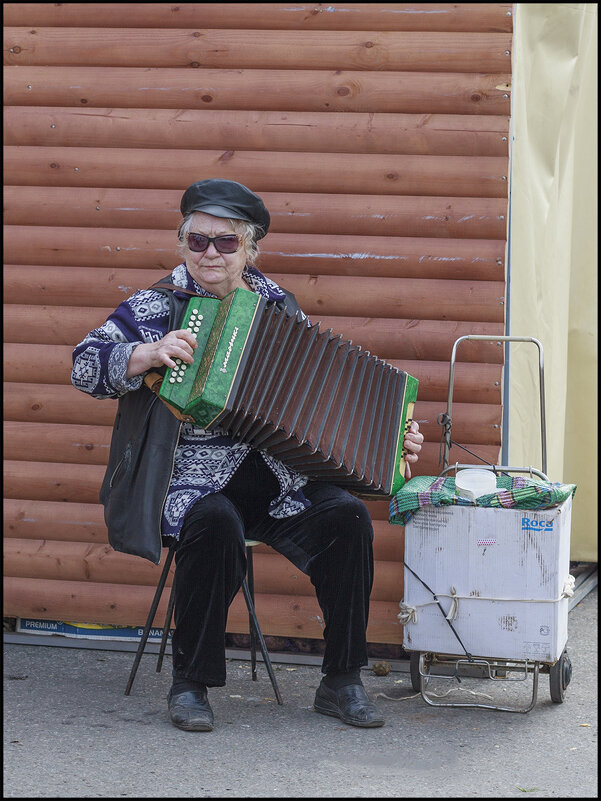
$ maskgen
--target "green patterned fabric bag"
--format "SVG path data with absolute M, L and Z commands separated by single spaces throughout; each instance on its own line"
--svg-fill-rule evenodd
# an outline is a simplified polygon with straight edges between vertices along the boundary
M 417 476 L 409 480 L 391 499 L 389 509 L 389 523 L 405 525 L 419 508 L 430 505 L 437 506 L 459 505 L 463 506 L 526 509 L 547 509 L 560 504 L 576 492 L 576 485 L 545 481 L 536 477 L 512 476 L 505 474 L 497 474 L 497 491 L 481 496 L 474 500 L 455 494 L 455 477 Z

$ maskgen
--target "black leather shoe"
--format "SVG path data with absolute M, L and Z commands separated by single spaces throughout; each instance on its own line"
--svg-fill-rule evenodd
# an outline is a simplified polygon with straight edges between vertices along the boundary
M 337 717 L 347 724 L 362 727 L 379 727 L 384 725 L 385 721 L 383 716 L 374 703 L 370 701 L 362 684 L 347 685 L 336 691 L 329 688 L 322 681 L 317 689 L 313 708 L 319 713 Z
M 208 700 L 206 689 L 190 690 L 175 694 L 170 690 L 168 696 L 168 705 L 170 720 L 177 727 L 186 731 L 211 731 L 213 727 L 214 715 Z

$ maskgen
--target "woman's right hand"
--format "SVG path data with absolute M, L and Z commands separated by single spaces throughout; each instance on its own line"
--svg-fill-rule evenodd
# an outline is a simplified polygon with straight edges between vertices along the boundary
M 134 348 L 130 357 L 126 375 L 127 379 L 141 374 L 154 367 L 166 366 L 172 368 L 176 366 L 174 359 L 178 358 L 182 361 L 189 364 L 193 363 L 193 352 L 198 347 L 196 336 L 190 331 L 185 328 L 168 332 L 161 340 L 150 343 L 143 343 Z

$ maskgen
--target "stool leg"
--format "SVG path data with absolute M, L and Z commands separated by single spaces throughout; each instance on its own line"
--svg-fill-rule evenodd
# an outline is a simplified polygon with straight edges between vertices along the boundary
M 251 626 L 254 630 L 258 639 L 263 657 L 276 697 L 278 704 L 282 705 L 283 703 L 271 662 L 259 624 L 256 615 L 253 601 L 250 594 L 246 579 L 242 582 L 242 587 L 252 625 Z
M 171 623 L 173 613 L 175 594 L 175 581 L 173 581 L 171 589 L 163 631 L 161 640 L 161 644 L 157 663 L 156 672 L 161 672 L 162 664 Z
M 159 580 L 144 629 L 143 634 L 138 647 L 125 692 L 125 695 L 129 695 L 134 681 L 141 658 L 147 642 L 151 626 L 155 616 L 173 557 L 174 551 L 170 548 Z
M 257 681 L 256 660 L 256 637 L 252 619 L 249 608 L 249 628 L 250 642 L 251 664 L 251 670 L 252 680 Z M 250 595 L 254 606 L 254 579 L 253 560 L 252 547 L 247 547 L 247 582 Z

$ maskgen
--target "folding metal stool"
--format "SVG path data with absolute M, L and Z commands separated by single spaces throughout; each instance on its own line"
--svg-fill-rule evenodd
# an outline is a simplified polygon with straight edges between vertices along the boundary
M 254 603 L 254 574 L 252 548 L 260 543 L 255 540 L 246 540 L 247 566 L 247 575 L 242 582 L 242 588 L 249 615 L 251 666 L 252 679 L 257 681 L 256 662 L 256 644 L 258 639 L 261 652 L 279 705 L 283 703 L 271 662 L 257 618 Z M 124 695 L 129 695 L 142 657 L 163 591 L 175 551 L 172 545 L 168 551 L 137 651 Z M 157 663 L 156 672 L 161 670 L 173 613 L 174 601 L 174 581 L 171 589 Z

